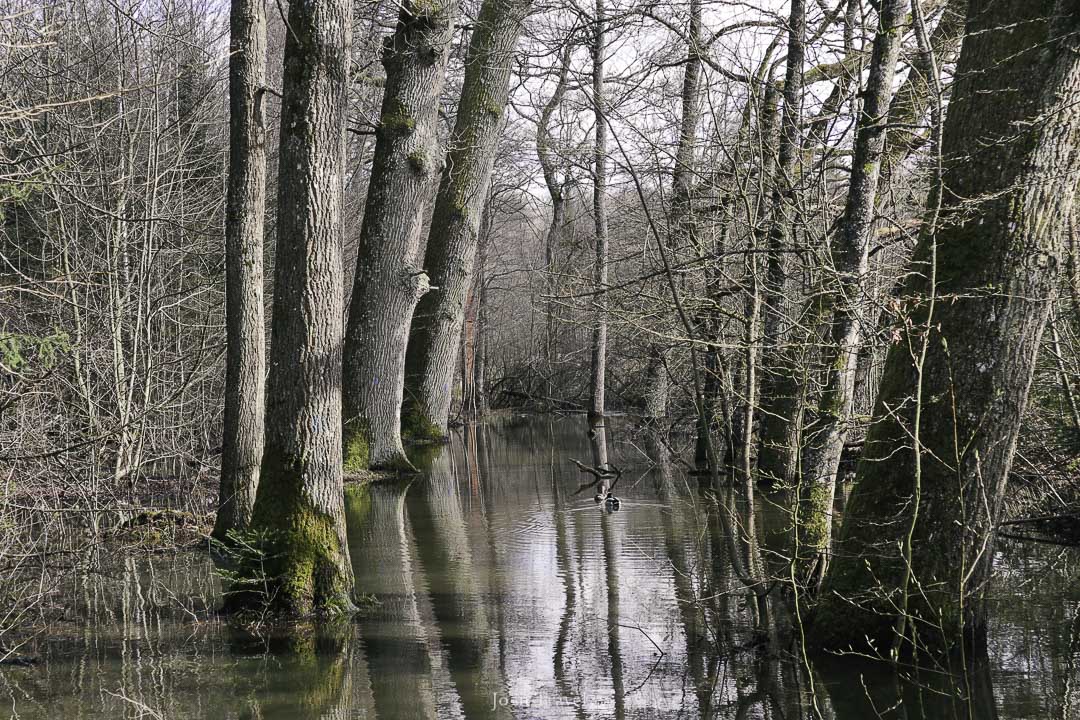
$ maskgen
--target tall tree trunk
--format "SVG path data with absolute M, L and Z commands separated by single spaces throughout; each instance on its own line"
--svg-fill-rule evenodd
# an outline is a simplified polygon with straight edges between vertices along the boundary
M 404 387 L 404 366 L 409 325 L 420 298 L 428 289 L 427 277 L 419 270 L 424 206 L 439 164 L 437 130 L 439 105 L 458 6 L 457 0 L 409 1 L 402 5 L 395 34 L 384 48 L 383 60 L 387 77 L 359 246 L 344 352 L 344 457 L 346 469 L 382 468 L 412 469 L 402 447 L 400 421 Z
M 488 191 L 507 99 L 513 53 L 532 0 L 484 0 L 465 60 L 465 76 L 454 129 L 434 209 L 425 263 L 436 291 L 423 296 L 416 311 L 406 354 L 406 397 L 402 420 L 403 432 L 418 440 L 445 440 L 467 292 L 472 282 L 481 214 Z
M 908 0 L 881 0 L 862 107 L 856 122 L 856 134 L 845 209 L 830 248 L 834 276 L 826 277 L 827 291 L 817 302 L 824 304 L 823 315 L 832 315 L 826 322 L 827 345 L 824 352 L 827 375 L 814 419 L 805 430 L 808 447 L 800 482 L 797 532 L 802 535 L 801 559 L 810 559 L 814 569 L 813 583 L 819 582 L 825 570 L 832 536 L 832 511 L 837 472 L 852 413 L 857 363 L 861 334 L 860 309 L 864 292 L 863 279 L 868 272 L 870 242 L 874 225 L 878 185 L 894 78 L 899 57 Z
M 688 43 L 680 98 L 681 112 L 678 143 L 672 177 L 672 224 L 677 237 L 676 248 L 686 242 L 696 247 L 697 243 L 696 228 L 692 211 L 691 196 L 695 173 L 694 161 L 697 130 L 700 120 L 700 81 L 702 66 L 700 47 L 702 29 L 701 10 L 701 0 L 691 0 L 687 33 Z
M 263 295 L 263 223 L 266 188 L 266 157 L 263 100 L 266 70 L 266 23 L 265 0 L 233 0 L 230 19 L 230 157 L 226 210 L 226 311 L 227 343 L 225 405 L 219 500 L 213 536 L 224 541 L 230 531 L 245 530 L 251 520 L 263 451 L 265 353 Z
M 606 191 L 607 127 L 605 96 L 604 54 L 606 49 L 605 14 L 605 0 L 596 0 L 594 22 L 592 87 L 595 124 L 594 136 L 593 208 L 595 232 L 595 264 L 594 268 L 595 302 L 591 349 L 590 399 L 588 414 L 593 417 L 603 417 L 605 413 L 605 397 L 607 341 L 607 300 L 605 289 L 608 283 L 608 232 Z
M 553 117 L 564 99 L 569 83 L 569 71 L 574 45 L 567 40 L 560 57 L 559 74 L 554 92 L 541 111 L 537 129 L 536 148 L 544 179 L 552 204 L 551 220 L 545 239 L 545 272 L 546 282 L 544 355 L 546 364 L 545 395 L 548 403 L 552 402 L 554 391 L 552 380 L 557 363 L 558 347 L 556 316 L 557 269 L 558 245 L 566 219 L 566 202 L 564 193 L 567 182 L 558 178 L 557 162 L 551 147 L 552 141 L 551 126 Z
M 649 348 L 649 356 L 645 374 L 646 386 L 644 390 L 644 419 L 654 426 L 666 418 L 669 388 L 669 380 L 667 368 L 662 348 L 655 344 L 651 344 Z
M 783 325 L 786 312 L 785 294 L 787 290 L 787 254 L 791 249 L 796 210 L 796 184 L 797 162 L 802 146 L 802 105 L 803 101 L 806 18 L 805 0 L 791 0 L 788 28 L 788 42 L 778 158 L 770 209 L 771 217 L 766 246 L 767 260 L 763 305 L 763 334 L 764 346 L 760 422 L 761 445 L 758 458 L 758 468 L 763 479 L 792 484 L 797 465 L 799 441 L 798 434 L 802 410 L 792 349 L 785 346 Z
M 681 111 L 678 142 L 672 176 L 671 237 L 670 245 L 675 253 L 689 246 L 698 257 L 707 256 L 708 250 L 700 245 L 692 200 L 695 172 L 695 151 L 697 132 L 701 114 L 700 90 L 702 65 L 700 46 L 702 33 L 701 0 L 691 0 L 687 31 L 687 52 L 680 98 Z M 669 390 L 666 361 L 668 348 L 660 342 L 650 342 L 648 349 L 649 358 L 646 375 L 646 418 L 654 421 L 666 416 Z M 715 336 L 708 316 L 698 322 L 705 327 L 705 337 L 711 341 Z M 703 397 L 698 405 L 704 408 L 706 404 Z
M 948 645 L 964 634 L 978 639 L 985 628 L 983 600 L 993 557 L 993 539 L 1039 347 L 1062 263 L 1062 236 L 1074 206 L 1080 160 L 1080 3 L 1076 0 L 972 0 L 942 142 L 943 170 L 940 220 L 923 233 L 901 303 L 906 310 L 898 320 L 905 336 L 889 353 L 874 418 L 841 530 L 840 541 L 812 630 L 812 639 L 821 645 L 842 646 L 872 638 L 883 646 L 916 632 L 919 644 Z
M 300 0 L 290 3 L 285 47 L 278 180 L 278 224 L 265 450 L 251 527 L 267 536 L 265 567 L 271 593 L 266 599 L 274 609 L 287 613 L 338 612 L 352 610 L 353 578 L 345 532 L 342 474 L 341 423 L 342 269 L 340 256 L 347 84 L 351 25 L 350 0 Z
M 485 270 L 487 258 L 487 249 L 491 240 L 495 210 L 490 196 L 483 210 L 479 234 L 477 259 L 472 286 L 466 306 L 462 345 L 462 416 L 468 421 L 476 421 L 487 413 L 487 404 L 484 377 L 485 370 L 484 327 L 486 308 L 486 286 Z

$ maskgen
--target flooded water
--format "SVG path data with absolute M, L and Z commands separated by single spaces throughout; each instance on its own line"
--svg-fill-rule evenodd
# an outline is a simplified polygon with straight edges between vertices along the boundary
M 368 610 L 359 620 L 300 630 L 288 637 L 260 637 L 234 628 L 212 612 L 220 601 L 220 583 L 206 552 L 105 558 L 63 595 L 65 622 L 50 626 L 20 650 L 43 659 L 37 667 L 0 669 L 0 718 L 241 718 L 281 720 L 297 718 L 733 718 L 1002 718 L 1080 718 L 1080 590 L 1075 549 L 1011 542 L 1000 547 L 989 649 L 946 666 L 895 669 L 872 659 L 803 657 L 786 624 L 778 589 L 758 603 L 744 580 L 778 563 L 772 551 L 782 551 L 784 516 L 769 497 L 757 497 L 752 523 L 743 497 L 725 496 L 725 511 L 655 443 L 612 420 L 605 438 L 590 438 L 584 418 L 541 418 L 507 420 L 455 433 L 452 444 L 425 461 L 426 472 L 409 484 L 348 490 L 349 544 L 359 589 L 368 596 Z M 592 466 L 606 460 L 624 471 L 615 491 L 622 501 L 617 512 L 597 502 L 571 458 Z M 759 542 L 748 551 L 743 541 L 751 528 Z

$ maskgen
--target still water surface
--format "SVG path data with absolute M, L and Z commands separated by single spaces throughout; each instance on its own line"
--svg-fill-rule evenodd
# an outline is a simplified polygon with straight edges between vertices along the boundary
M 242 632 L 215 616 L 221 586 L 206 553 L 103 559 L 100 571 L 84 575 L 65 597 L 67 622 L 50 628 L 28 646 L 44 661 L 34 668 L 0 670 L 0 718 L 244 718 L 271 720 L 318 718 L 544 718 L 873 718 L 1080 719 L 1080 597 L 1076 550 L 1014 542 L 1001 546 L 989 650 L 945 668 L 908 668 L 906 682 L 879 660 L 822 658 L 805 662 L 784 626 L 779 597 L 772 609 L 756 604 L 739 575 L 771 564 L 770 549 L 782 550 L 783 517 L 769 497 L 757 497 L 753 526 L 761 543 L 756 554 L 733 540 L 730 518 L 655 444 L 616 420 L 609 423 L 605 444 L 589 436 L 582 418 L 518 418 L 456 432 L 452 444 L 425 462 L 426 472 L 407 486 L 380 485 L 347 493 L 350 546 L 358 587 L 376 600 L 357 621 L 270 639 Z M 592 465 L 605 454 L 625 472 L 616 490 L 623 503 L 615 513 L 595 503 L 571 457 Z M 744 500 L 728 496 L 746 528 Z

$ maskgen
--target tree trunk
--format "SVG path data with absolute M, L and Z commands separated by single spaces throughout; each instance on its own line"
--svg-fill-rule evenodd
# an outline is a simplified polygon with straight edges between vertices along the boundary
M 648 363 L 646 367 L 645 378 L 646 386 L 644 392 L 644 418 L 650 425 L 655 426 L 667 417 L 667 410 L 669 387 L 669 380 L 666 361 L 663 349 L 655 344 L 650 344 Z
M 701 41 L 701 0 L 691 0 L 688 28 L 688 45 L 680 101 L 681 105 L 679 137 L 672 177 L 672 225 L 677 239 L 673 245 L 676 249 L 687 243 L 696 248 L 698 243 L 691 199 L 695 170 L 694 164 L 696 136 L 700 118 L 700 81 L 702 64 L 699 45 Z
M 342 266 L 340 259 L 346 105 L 351 19 L 350 0 L 307 0 L 290 3 L 285 47 L 278 180 L 278 217 L 274 303 L 266 427 L 266 446 L 251 527 L 267 535 L 265 567 L 270 587 L 269 607 L 286 613 L 337 612 L 352 610 L 353 579 L 345 532 L 342 477 L 341 422 Z
M 458 4 L 457 0 L 408 1 L 402 7 L 394 37 L 385 45 L 383 59 L 387 77 L 360 240 L 344 353 L 344 461 L 347 470 L 372 468 L 412 469 L 402 447 L 400 421 L 404 387 L 404 367 L 409 325 L 419 300 L 428 288 L 427 278 L 419 269 L 423 213 L 433 178 L 438 171 L 438 112 Z
M 861 299 L 864 295 L 863 280 L 868 271 L 870 242 L 874 225 L 877 193 L 893 84 L 900 52 L 907 0 L 881 0 L 868 77 L 861 110 L 856 122 L 856 135 L 845 210 L 831 244 L 832 274 L 825 278 L 830 287 L 819 301 L 825 305 L 827 345 L 824 352 L 827 375 L 815 417 L 805 430 L 808 446 L 803 478 L 800 482 L 797 532 L 801 535 L 800 559 L 809 559 L 814 568 L 813 584 L 819 582 L 825 570 L 832 536 L 832 511 L 837 472 L 852 413 L 855 381 L 862 326 L 860 318 Z
M 784 346 L 785 294 L 787 290 L 787 254 L 791 249 L 795 213 L 797 160 L 802 146 L 802 104 L 803 100 L 806 17 L 805 0 L 792 0 L 788 28 L 789 33 L 778 158 L 771 202 L 771 216 L 766 245 L 767 261 L 763 305 L 763 333 L 764 347 L 760 421 L 761 445 L 758 458 L 758 469 L 763 479 L 792 484 L 797 466 L 801 409 L 795 365 L 791 349 Z
M 553 379 L 558 357 L 558 346 L 555 295 L 558 287 L 556 266 L 559 242 L 566 219 L 566 202 L 564 193 L 567 181 L 558 179 L 556 160 L 551 149 L 551 127 L 552 119 L 562 102 L 569 84 L 569 71 L 574 45 L 567 41 L 560 58 L 559 74 L 554 92 L 541 111 L 537 129 L 536 148 L 544 179 L 552 204 L 551 221 L 545 239 L 545 270 L 547 298 L 545 302 L 545 332 L 544 353 L 546 365 L 545 395 L 549 403 L 554 395 Z
M 594 268 L 595 302 L 591 349 L 590 401 L 588 414 L 592 417 L 603 417 L 605 413 L 605 387 L 607 344 L 607 301 L 605 290 L 608 283 L 608 233 L 606 187 L 607 133 L 604 79 L 605 27 L 605 0 L 596 0 L 594 22 L 592 90 L 595 122 L 593 207 L 595 230 L 595 264 Z
M 227 343 L 225 405 L 218 511 L 212 536 L 223 541 L 230 532 L 247 529 L 254 504 L 263 449 L 265 351 L 263 297 L 263 223 L 266 188 L 266 157 L 263 100 L 266 64 L 266 31 L 265 0 L 233 0 L 230 19 L 230 157 L 226 210 L 226 309 Z
M 472 282 L 481 214 L 488 192 L 507 99 L 513 52 L 532 0 L 484 0 L 466 59 L 463 89 L 434 210 L 425 263 L 436 291 L 422 297 L 415 314 L 405 362 L 406 397 L 402 420 L 403 431 L 412 438 L 423 440 L 445 440 L 466 298 Z
M 702 29 L 701 0 L 691 0 L 687 32 L 686 60 L 680 97 L 680 114 L 679 137 L 672 177 L 671 236 L 670 244 L 674 253 L 689 246 L 699 258 L 707 255 L 707 249 L 700 245 L 692 200 L 695 171 L 695 148 L 701 113 L 701 76 L 702 64 L 700 49 Z M 646 418 L 654 422 L 667 416 L 669 386 L 666 360 L 668 348 L 658 342 L 650 342 L 648 348 L 649 358 L 646 375 Z M 705 317 L 698 323 L 704 327 L 707 340 L 715 339 L 713 317 Z M 710 406 L 704 397 L 699 399 L 698 405 L 703 409 Z
M 477 259 L 472 286 L 466 306 L 462 345 L 462 416 L 469 421 L 475 421 L 483 417 L 487 411 L 486 390 L 484 380 L 486 370 L 484 366 L 486 361 L 484 345 L 486 304 L 486 285 L 485 270 L 487 259 L 487 249 L 491 239 L 495 209 L 490 197 L 483 210 L 479 234 Z
M 834 563 L 811 631 L 815 643 L 837 647 L 872 639 L 886 645 L 917 632 L 920 645 L 949 645 L 961 637 L 980 638 L 985 627 L 983 600 L 993 557 L 993 539 L 1041 338 L 1056 287 L 1062 258 L 1062 235 L 1074 206 L 1080 162 L 1080 47 L 1075 33 L 1080 23 L 1078 0 L 972 0 L 942 142 L 944 168 L 940 220 L 923 234 L 909 274 L 898 325 L 907 332 L 889 354 L 871 428 L 847 510 Z

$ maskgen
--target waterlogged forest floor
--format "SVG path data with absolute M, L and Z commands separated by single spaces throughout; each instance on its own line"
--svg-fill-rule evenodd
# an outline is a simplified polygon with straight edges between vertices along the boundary
M 607 439 L 610 460 L 624 470 L 617 513 L 595 504 L 570 459 L 589 459 L 595 448 L 583 418 L 515 417 L 455 432 L 450 446 L 430 457 L 412 483 L 378 483 L 347 488 L 364 500 L 349 503 L 349 545 L 359 590 L 372 599 L 362 615 L 346 623 L 281 628 L 233 623 L 217 614 L 223 586 L 206 543 L 214 494 L 209 481 L 196 479 L 181 492 L 145 497 L 155 505 L 94 514 L 94 505 L 49 523 L 9 523 L 9 530 L 34 529 L 37 545 L 9 543 L 5 557 L 25 564 L 20 589 L 32 603 L 21 611 L 8 604 L 3 645 L 32 664 L 0 668 L 0 699 L 16 718 L 466 718 L 753 717 L 898 718 L 995 717 L 1003 719 L 1072 717 L 1080 706 L 1080 551 L 1070 547 L 1006 539 L 998 546 L 988 648 L 961 662 L 895 669 L 886 662 L 865 658 L 813 657 L 808 671 L 779 614 L 763 635 L 747 593 L 730 560 L 731 543 L 714 503 L 677 462 L 654 462 L 630 422 L 611 421 Z M 778 511 L 781 498 L 760 495 L 755 504 L 760 544 L 769 563 L 783 551 L 785 519 Z M 20 561 L 17 551 L 49 546 L 53 554 Z M 44 545 L 41 533 L 62 532 Z M 748 509 L 733 495 L 738 513 Z

